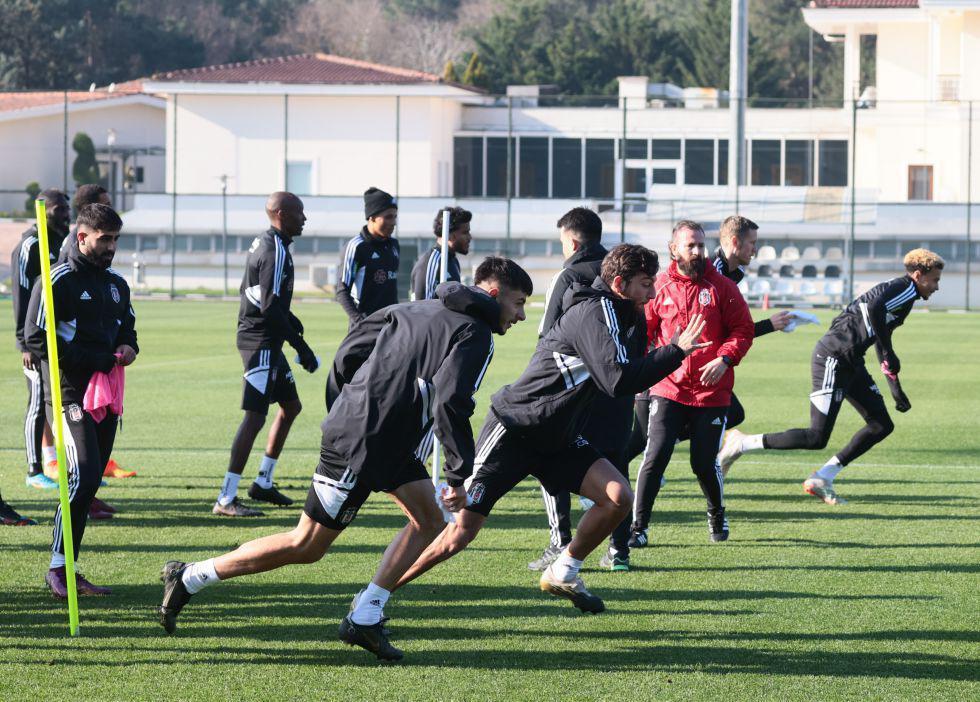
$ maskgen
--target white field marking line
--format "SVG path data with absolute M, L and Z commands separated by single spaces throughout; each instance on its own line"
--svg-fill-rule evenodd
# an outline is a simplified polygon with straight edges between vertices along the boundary
M 980 464 L 911 464 L 889 463 L 872 463 L 861 462 L 849 464 L 844 468 L 884 468 L 888 467 L 901 468 L 915 468 L 922 467 L 942 469 L 942 468 L 959 469 L 969 469 L 976 470 L 980 469 Z M 739 460 L 735 463 L 745 465 L 803 467 L 814 466 L 815 462 L 766 461 L 751 461 Z

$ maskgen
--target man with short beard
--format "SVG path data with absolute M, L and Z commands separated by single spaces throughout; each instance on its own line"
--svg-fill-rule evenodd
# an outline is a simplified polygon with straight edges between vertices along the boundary
M 637 497 L 634 508 L 633 538 L 644 543 L 654 501 L 660 489 L 663 473 L 672 455 L 677 438 L 685 429 L 690 438 L 690 463 L 707 501 L 709 536 L 712 542 L 725 541 L 729 533 L 723 497 L 723 478 L 715 460 L 724 431 L 734 378 L 733 368 L 744 356 L 752 345 L 754 326 L 748 307 L 735 283 L 719 274 L 714 267 L 707 264 L 704 229 L 697 222 L 683 220 L 674 227 L 669 248 L 672 261 L 667 271 L 658 278 L 656 295 L 646 306 L 647 334 L 649 343 L 660 345 L 696 315 L 701 315 L 705 323 L 704 338 L 710 345 L 691 354 L 680 367 L 652 388 L 647 443 L 637 482 Z
M 39 359 L 45 390 L 49 423 L 64 416 L 66 452 L 74 555 L 78 558 L 89 512 L 114 442 L 118 418 L 109 408 L 99 420 L 94 412 L 83 409 L 86 391 L 93 376 L 98 371 L 109 373 L 117 366 L 127 366 L 134 362 L 138 348 L 129 288 L 125 280 L 110 269 L 123 223 L 117 213 L 106 205 L 94 204 L 83 208 L 76 219 L 78 248 L 71 246 L 67 262 L 52 268 L 51 278 L 54 314 L 49 314 L 43 301 L 43 286 L 39 280 L 34 284 L 27 312 L 24 336 L 27 349 Z M 51 565 L 45 580 L 53 595 L 61 600 L 67 597 L 64 538 L 60 504 L 55 515 Z M 52 316 L 56 322 L 63 407 L 51 408 L 51 381 L 45 329 Z M 79 595 L 109 595 L 109 588 L 94 586 L 76 570 L 76 582 Z

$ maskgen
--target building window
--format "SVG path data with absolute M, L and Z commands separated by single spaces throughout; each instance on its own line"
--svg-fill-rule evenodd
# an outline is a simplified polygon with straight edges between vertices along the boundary
M 614 160 L 614 139 L 586 139 L 586 189 L 585 196 L 591 198 L 614 198 L 615 171 Z
M 652 153 L 651 158 L 657 160 L 675 160 L 680 159 L 681 149 L 679 139 L 652 139 Z
M 685 184 L 713 185 L 715 167 L 714 160 L 714 140 L 689 139 L 684 142 L 684 180 Z
M 582 150 L 581 139 L 575 138 L 553 138 L 552 143 L 552 161 L 553 165 L 552 186 L 552 196 L 558 198 L 579 198 L 583 195 L 581 191 L 582 159 Z
M 785 145 L 785 186 L 813 186 L 814 145 L 812 140 L 786 140 Z
M 781 142 L 777 140 L 751 140 L 751 156 L 752 162 L 750 185 L 769 186 L 777 186 L 781 184 L 780 169 L 781 158 L 780 153 Z
M 630 159 L 648 159 L 648 141 L 645 139 L 626 139 L 625 158 Z M 620 144 L 622 144 L 622 140 L 620 140 Z
M 645 194 L 647 189 L 646 184 L 646 168 L 627 168 L 625 171 L 626 181 L 625 192 L 629 194 Z
M 652 168 L 652 185 L 669 185 L 676 184 L 677 180 L 677 170 L 674 168 Z
M 312 195 L 312 163 L 307 161 L 299 162 L 291 161 L 287 163 L 286 178 L 286 190 L 297 195 Z
M 847 185 L 848 177 L 848 168 L 847 164 L 848 152 L 848 142 L 844 140 L 821 140 L 818 147 L 819 163 L 819 186 L 832 186 L 839 187 Z
M 521 137 L 519 143 L 520 162 L 519 182 L 519 197 L 537 197 L 544 198 L 548 197 L 549 174 L 548 169 L 548 139 L 544 137 Z
M 488 137 L 486 148 L 486 196 L 491 197 L 506 197 L 514 190 L 508 191 L 507 180 L 507 137 Z M 512 164 L 514 161 L 514 139 L 510 139 L 510 143 Z
M 456 197 L 479 197 L 483 195 L 483 137 L 455 137 L 454 142 L 454 193 Z
M 727 185 L 728 181 L 728 140 L 718 140 L 717 185 Z
M 931 201 L 933 198 L 933 166 L 929 165 L 910 165 L 908 168 L 908 200 Z

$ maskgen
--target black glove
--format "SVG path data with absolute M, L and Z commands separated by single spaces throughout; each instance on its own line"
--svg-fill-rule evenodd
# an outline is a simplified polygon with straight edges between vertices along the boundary
M 318 367 L 318 361 L 313 351 L 305 341 L 300 340 L 299 345 L 296 349 L 299 357 L 299 362 L 303 369 L 310 373 L 314 373 Z
M 898 382 L 897 377 L 894 381 L 890 379 L 888 381 L 892 396 L 895 402 L 895 407 L 897 411 L 904 413 L 911 409 L 911 403 L 907 396 L 904 392 L 899 381 Z

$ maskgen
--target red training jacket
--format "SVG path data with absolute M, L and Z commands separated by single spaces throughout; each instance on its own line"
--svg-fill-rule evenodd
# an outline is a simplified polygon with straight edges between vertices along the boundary
M 657 295 L 645 307 L 648 343 L 658 347 L 670 343 L 675 330 L 683 330 L 694 315 L 701 313 L 707 323 L 700 340 L 712 342 L 710 346 L 697 350 L 688 356 L 677 370 L 650 389 L 651 394 L 694 407 L 716 407 L 729 405 L 734 381 L 734 369 L 730 368 L 716 385 L 708 387 L 700 383 L 701 367 L 716 358 L 725 355 L 731 359 L 733 365 L 737 365 L 752 345 L 754 336 L 754 324 L 746 302 L 734 282 L 719 274 L 710 263 L 706 267 L 704 275 L 698 283 L 678 272 L 676 262 L 672 261 L 667 271 L 659 275 L 656 282 Z

